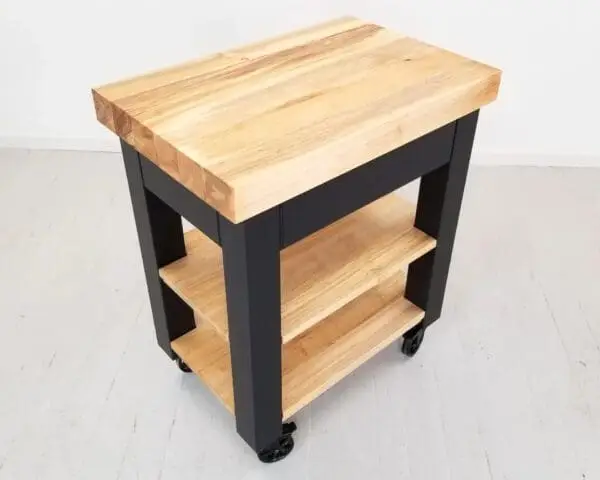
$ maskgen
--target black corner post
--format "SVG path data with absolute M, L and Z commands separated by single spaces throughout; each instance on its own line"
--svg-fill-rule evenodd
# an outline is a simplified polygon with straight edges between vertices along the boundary
M 463 195 L 477 123 L 479 110 L 455 121 L 455 133 L 449 162 L 422 177 L 420 187 L 415 222 L 415 226 L 437 240 L 436 248 L 410 264 L 407 277 L 406 298 L 425 311 L 424 327 L 428 326 L 440 317 Z
M 144 184 L 139 153 L 125 142 L 121 141 L 121 145 L 141 251 L 158 344 L 172 358 L 176 357 L 171 348 L 171 341 L 186 333 L 195 327 L 193 311 L 158 277 L 160 268 L 186 255 L 181 219 L 179 215 L 161 200 L 145 188 Z
M 226 290 L 236 423 L 238 433 L 257 452 L 270 446 L 282 434 L 281 338 L 280 247 L 279 209 L 276 207 L 237 225 L 220 216 L 220 237 L 222 245 Z

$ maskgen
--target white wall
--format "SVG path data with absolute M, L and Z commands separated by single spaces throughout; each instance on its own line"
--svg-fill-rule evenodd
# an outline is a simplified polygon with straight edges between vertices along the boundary
M 0 145 L 66 148 L 116 148 L 115 139 L 96 122 L 89 91 L 91 86 L 234 46 L 343 14 L 357 15 L 499 67 L 505 71 L 500 100 L 483 113 L 478 135 L 476 160 L 495 162 L 600 163 L 600 135 L 596 115 L 600 107 L 600 69 L 596 65 L 600 58 L 600 3 L 596 0 L 506 0 L 493 2 L 484 0 L 223 0 L 207 2 L 202 0 L 98 0 L 91 2 L 76 0 L 0 0 Z

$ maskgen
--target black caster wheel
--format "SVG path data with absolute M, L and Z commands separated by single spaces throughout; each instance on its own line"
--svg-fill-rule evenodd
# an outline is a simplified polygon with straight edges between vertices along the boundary
M 294 441 L 291 434 L 297 429 L 295 422 L 291 422 L 289 423 L 284 423 L 282 429 L 282 435 L 268 447 L 262 450 L 257 454 L 260 461 L 264 463 L 273 463 L 283 459 L 294 449 Z
M 183 372 L 188 373 L 192 372 L 192 370 L 190 368 L 181 358 L 177 357 L 176 360 L 177 365 L 179 369 Z
M 401 348 L 402 353 L 409 357 L 413 357 L 418 351 L 423 341 L 425 332 L 425 328 L 421 325 L 416 326 L 404 334 L 402 343 Z

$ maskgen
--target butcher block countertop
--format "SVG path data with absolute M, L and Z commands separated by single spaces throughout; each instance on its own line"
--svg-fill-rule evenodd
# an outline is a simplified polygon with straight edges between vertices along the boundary
M 98 120 L 176 180 L 233 222 L 238 223 L 315 187 L 480 108 L 496 99 L 502 73 L 497 69 L 356 18 L 346 17 L 254 44 L 96 88 L 92 91 Z

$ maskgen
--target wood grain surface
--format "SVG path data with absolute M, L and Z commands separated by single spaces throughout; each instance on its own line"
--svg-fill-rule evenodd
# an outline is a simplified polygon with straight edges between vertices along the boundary
M 365 293 L 284 347 L 282 351 L 282 387 L 283 419 L 287 419 L 418 323 L 424 317 L 424 312 L 403 297 L 404 285 L 403 276 L 398 275 Z M 173 349 L 206 384 L 230 412 L 234 413 L 234 405 L 229 347 L 209 324 L 203 324 L 172 342 Z
M 499 70 L 355 18 L 346 17 L 287 35 L 127 80 L 96 88 L 92 91 L 98 120 L 233 222 L 239 222 L 319 185 L 491 102 L 497 97 L 501 74 Z
M 411 262 L 434 248 L 435 240 L 413 226 L 415 209 L 411 203 L 392 193 L 281 251 L 282 312 L 282 342 L 287 343 L 355 298 L 385 280 L 396 275 Z M 224 340 L 228 340 L 227 312 L 221 249 L 197 229 L 186 233 L 187 256 L 161 269 L 161 278 L 194 309 L 199 318 L 211 324 Z

